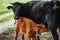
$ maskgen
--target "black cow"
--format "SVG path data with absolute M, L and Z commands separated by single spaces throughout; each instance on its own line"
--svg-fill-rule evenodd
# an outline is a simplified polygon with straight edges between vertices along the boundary
M 33 20 L 34 21 L 39 24 L 43 22 L 46 23 L 48 23 L 46 24 L 50 27 L 52 35 L 53 35 L 54 40 L 59 40 L 58 35 L 56 30 L 59 25 L 59 29 L 60 27 L 60 13 L 59 15 L 60 11 L 60 5 L 59 1 L 55 3 L 52 1 L 48 2 L 40 2 L 36 4 L 31 8 L 31 5 L 33 4 L 27 3 L 29 4 L 26 3 L 21 6 L 16 10 L 15 15 L 15 19 L 19 19 L 19 17 L 23 17 L 23 16 Z M 29 7 L 29 5 L 30 5 L 30 6 Z M 29 9 L 30 9 L 30 10 L 29 11 Z M 32 11 L 31 12 L 31 10 L 32 10 Z
M 23 15 L 23 13 L 25 13 L 25 15 L 27 15 L 28 16 L 31 12 L 30 12 L 34 4 L 35 4 L 40 1 L 31 1 L 26 3 L 15 2 L 10 4 L 12 4 L 12 6 L 8 6 L 7 8 L 9 9 L 12 9 L 14 13 L 15 17 L 14 18 L 16 20 L 16 19 L 19 19 L 20 15 Z M 16 13 L 16 12 L 18 9 L 21 9 L 21 10 L 19 10 L 19 13 Z M 20 14 L 21 12 L 22 14 Z M 21 10 L 23 10 L 21 11 Z M 23 11 L 23 12 L 22 12 Z
M 30 8 L 31 6 L 25 6 L 28 5 L 28 4 L 25 5 L 25 4 L 21 8 L 19 7 L 18 10 L 15 12 L 16 15 L 15 15 L 17 18 L 18 14 L 19 14 L 19 17 L 23 17 L 23 16 L 33 20 L 33 21 L 36 22 L 37 24 L 39 24 L 43 22 L 46 23 L 50 27 L 51 30 L 51 33 L 52 33 L 54 40 L 59 40 L 58 36 L 57 31 L 56 31 L 58 27 L 60 28 L 60 6 L 58 6 L 58 3 L 55 3 L 53 1 L 47 1 L 47 2 L 39 2 L 35 4 L 32 8 L 32 9 Z M 31 9 L 31 10 L 28 10 L 28 9 Z M 19 13 L 17 14 L 17 13 Z M 60 4 L 59 5 L 60 5 Z M 15 18 L 16 19 L 16 18 Z
M 10 3 L 13 5 L 11 6 L 6 7 L 9 9 L 11 8 L 13 11 L 15 16 L 14 17 L 15 20 L 17 20 L 21 17 L 25 16 L 30 18 L 31 13 L 30 15 L 31 11 L 31 10 L 34 4 L 38 3 L 40 1 L 29 1 L 31 2 L 23 3 L 18 2 Z M 17 12 L 18 9 L 18 14 Z
M 33 12 L 32 15 L 34 21 L 39 24 L 42 22 L 48 23 L 46 24 L 49 26 L 54 39 L 55 40 L 59 40 L 59 38 L 57 32 L 57 28 L 59 27 L 60 29 L 60 3 L 58 3 L 59 1 L 58 2 L 57 0 L 55 4 L 52 0 L 51 2 L 47 2 L 40 4 L 42 3 L 38 3 L 33 6 L 32 11 Z M 34 15 L 34 16 L 33 17 L 33 15 Z

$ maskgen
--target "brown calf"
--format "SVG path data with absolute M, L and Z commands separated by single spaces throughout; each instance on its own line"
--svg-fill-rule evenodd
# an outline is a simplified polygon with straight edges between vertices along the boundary
M 38 26 L 36 23 L 31 20 L 24 17 L 20 18 L 22 19 L 16 20 L 15 24 L 16 23 L 15 33 L 14 38 L 14 40 L 17 40 L 18 33 L 19 31 L 22 35 L 22 40 L 24 40 L 24 35 L 26 35 L 28 39 L 29 40 L 31 40 L 31 36 L 34 40 L 36 40 L 36 31 L 38 27 L 39 29 L 39 33 L 44 32 L 49 32 L 50 31 L 49 28 L 45 28 L 45 25 L 42 23 Z

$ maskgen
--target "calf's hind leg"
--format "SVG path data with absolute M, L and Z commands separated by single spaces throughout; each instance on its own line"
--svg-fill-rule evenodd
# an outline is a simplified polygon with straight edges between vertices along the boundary
M 24 40 L 24 34 L 22 34 L 22 40 Z
M 29 33 L 27 36 L 27 40 L 31 40 L 31 35 Z

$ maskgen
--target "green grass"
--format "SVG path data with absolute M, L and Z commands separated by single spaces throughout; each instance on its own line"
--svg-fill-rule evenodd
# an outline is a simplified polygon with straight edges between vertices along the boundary
M 13 25 L 8 26 L 10 27 L 5 28 L 6 31 L 10 30 L 14 30 L 15 26 Z
M 13 19 L 13 15 L 9 15 L 11 16 L 8 16 L 4 18 L 0 19 L 0 23 L 6 22 L 7 21 L 11 19 Z
M 5 14 L 9 12 L 9 10 L 5 9 L 1 9 L 0 11 L 0 15 L 1 15 Z
M 43 32 L 43 33 L 40 34 L 43 35 L 47 34 L 47 32 Z
M 10 4 L 11 1 L 12 3 L 15 2 L 23 2 L 21 3 L 31 1 L 29 0 L 0 0 L 0 15 L 4 14 L 10 11 L 7 9 L 8 4 L 9 6 Z

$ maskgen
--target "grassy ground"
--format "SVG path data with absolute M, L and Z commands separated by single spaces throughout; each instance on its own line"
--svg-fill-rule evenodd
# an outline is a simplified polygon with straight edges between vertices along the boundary
M 5 13 L 9 12 L 10 11 L 6 8 L 6 4 L 2 1 L 0 1 L 0 15 L 4 14 Z
M 15 27 L 16 26 L 12 25 L 10 26 L 5 29 L 6 31 L 10 30 L 14 30 Z
M 0 20 L 0 24 L 5 22 L 11 19 L 13 19 L 13 15 L 11 15 L 6 17 L 5 17 L 1 19 Z

